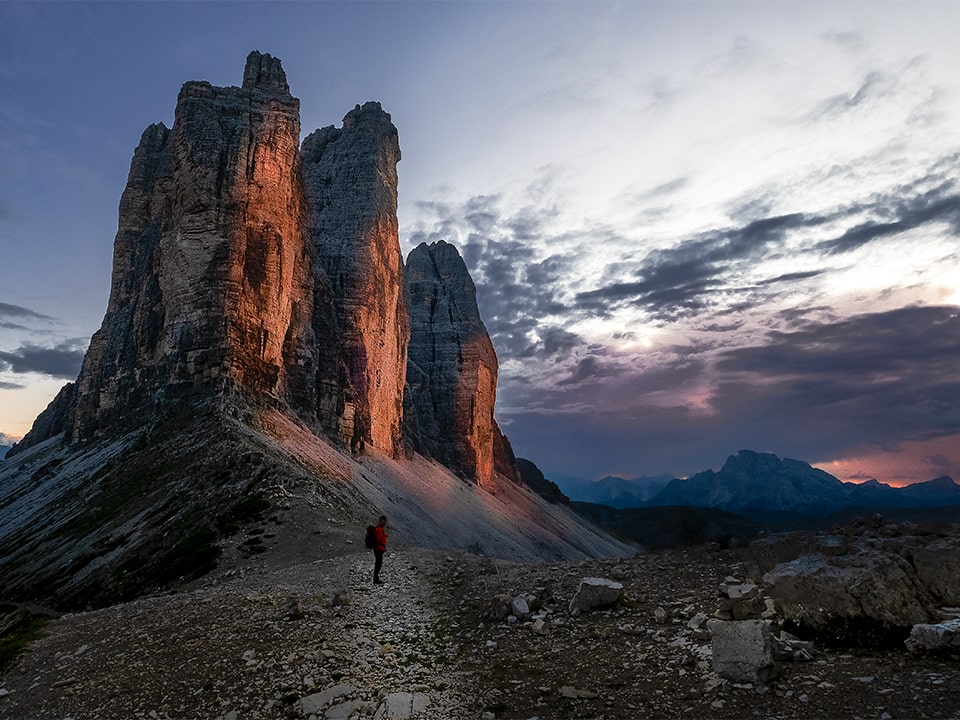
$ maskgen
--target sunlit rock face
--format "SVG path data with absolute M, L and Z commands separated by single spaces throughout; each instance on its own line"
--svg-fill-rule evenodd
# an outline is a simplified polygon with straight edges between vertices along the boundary
M 483 484 L 489 483 L 497 470 L 512 478 L 515 474 L 513 456 L 494 419 L 498 362 L 493 346 L 479 313 L 474 284 L 460 255 L 454 246 L 441 241 L 430 245 L 422 243 L 408 255 L 404 277 L 411 322 L 411 330 L 407 370 L 408 393 L 407 409 L 410 416 L 406 425 L 407 433 L 414 448 L 448 466 L 463 476 Z
M 324 127 L 300 142 L 299 101 L 291 95 L 279 59 L 253 51 L 248 58 L 241 87 L 216 87 L 200 80 L 183 85 L 172 130 L 158 123 L 147 128 L 135 152 L 120 207 L 110 299 L 102 326 L 93 337 L 75 388 L 58 399 L 16 451 L 64 431 L 71 442 L 118 434 L 177 410 L 191 411 L 206 399 L 228 408 L 232 394 L 292 411 L 317 432 L 357 451 L 369 445 L 392 455 L 410 446 L 484 485 L 498 473 L 517 480 L 515 458 L 493 417 L 498 367 L 496 355 L 477 308 L 475 287 L 456 248 L 443 242 L 415 249 L 405 272 L 397 232 L 397 169 L 400 153 L 397 130 L 378 102 L 365 103 L 346 114 L 341 128 Z
M 237 390 L 281 398 L 291 390 L 302 405 L 311 406 L 316 372 L 310 350 L 313 289 L 304 225 L 305 211 L 298 164 L 299 101 L 290 95 L 280 61 L 254 51 L 248 58 L 242 87 L 219 88 L 204 82 L 187 82 L 180 91 L 173 130 L 155 124 L 146 130 L 135 153 L 121 202 L 110 300 L 102 327 L 93 337 L 78 380 L 72 436 L 80 439 L 100 434 L 104 429 L 142 422 L 155 408 L 183 397 Z
M 399 243 L 397 215 L 397 166 L 400 156 L 397 130 L 378 102 L 356 107 L 344 117 L 342 128 L 324 127 L 305 138 L 301 150 L 302 169 L 309 208 L 309 232 L 315 255 L 318 276 L 327 279 L 332 294 L 340 335 L 338 340 L 347 372 L 347 399 L 341 431 L 354 445 L 367 443 L 392 454 L 399 448 L 409 325 L 402 290 L 403 266 Z

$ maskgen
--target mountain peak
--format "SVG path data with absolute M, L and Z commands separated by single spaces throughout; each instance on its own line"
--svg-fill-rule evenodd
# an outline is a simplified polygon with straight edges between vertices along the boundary
M 476 288 L 456 247 L 442 242 L 413 251 L 405 269 L 399 242 L 397 211 L 398 132 L 379 102 L 368 102 L 347 113 L 342 129 L 318 130 L 300 143 L 299 101 L 292 97 L 279 59 L 256 51 L 247 57 L 242 88 L 189 80 L 180 91 L 172 128 L 152 124 L 140 138 L 120 203 L 110 296 L 102 324 L 91 340 L 76 382 L 66 385 L 12 452 L 53 459 L 39 476 L 31 463 L 0 467 L 0 572 L 6 592 L 45 593 L 53 585 L 60 599 L 107 601 L 171 579 L 168 559 L 199 537 L 205 558 L 217 556 L 217 539 L 235 524 L 231 509 L 274 487 L 274 471 L 330 492 L 329 479 L 365 478 L 344 496 L 357 516 L 396 494 L 372 486 L 361 464 L 391 461 L 397 467 L 430 461 L 443 477 L 474 480 L 475 493 L 515 499 L 507 514 L 528 515 L 531 497 L 520 485 L 514 452 L 493 417 L 499 363 L 476 304 Z M 43 476 L 44 497 L 31 495 L 25 511 L 16 488 Z M 143 568 L 119 580 L 118 566 Z M 76 503 L 60 503 L 61 495 L 76 491 Z M 268 447 L 276 451 L 268 465 L 261 464 Z M 541 547 L 549 549 L 560 537 L 553 534 Z M 38 546 L 58 548 L 43 555 L 35 552 Z M 424 482 L 426 496 L 438 490 Z
M 257 51 L 252 51 L 247 58 L 244 70 L 242 88 L 247 89 L 258 89 L 269 92 L 289 94 L 289 87 L 280 59 Z

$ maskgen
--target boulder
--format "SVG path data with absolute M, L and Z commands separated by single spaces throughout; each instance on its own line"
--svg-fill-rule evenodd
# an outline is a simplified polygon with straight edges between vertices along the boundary
M 908 650 L 913 653 L 950 651 L 955 653 L 960 651 L 960 618 L 943 622 L 930 624 L 918 624 L 913 627 L 905 644 Z
M 538 618 L 533 622 L 532 627 L 533 632 L 539 635 L 545 635 L 549 634 L 550 630 L 549 624 L 545 622 L 544 618 Z
M 712 639 L 712 661 L 714 671 L 723 677 L 739 682 L 764 683 L 776 677 L 773 654 L 774 648 L 773 637 L 767 624 L 759 620 L 727 621 L 712 619 L 707 623 Z
M 738 583 L 721 586 L 721 595 L 726 598 L 728 602 L 723 604 L 724 610 L 728 611 L 732 619 L 737 620 L 758 619 L 765 610 L 765 604 L 759 588 L 755 583 Z
M 812 642 L 802 640 L 785 631 L 781 630 L 779 637 L 774 636 L 774 660 L 783 661 L 804 662 L 813 660 L 816 656 L 816 650 Z
M 621 599 L 623 594 L 623 587 L 621 583 L 603 578 L 586 577 L 581 580 L 577 591 L 571 600 L 569 608 L 572 613 L 576 613 L 613 605 Z
M 378 709 L 374 717 L 378 720 L 403 720 L 421 715 L 429 705 L 430 697 L 421 692 L 394 692 L 386 695 L 383 702 Z
M 858 627 L 860 632 L 872 626 L 887 628 L 906 628 L 916 624 L 930 622 L 935 616 L 931 599 L 922 587 L 913 567 L 901 556 L 864 548 L 859 553 L 837 556 L 805 555 L 793 561 L 779 565 L 763 577 L 768 595 L 773 597 L 783 617 L 818 632 L 835 633 L 840 628 Z
M 530 609 L 526 599 L 524 596 L 518 596 L 511 602 L 511 614 L 515 615 L 518 619 L 523 620 L 530 616 Z
M 823 555 L 845 555 L 849 550 L 849 545 L 847 536 L 843 534 L 832 534 L 823 536 L 818 541 L 817 548 Z
M 492 619 L 499 620 L 504 620 L 513 613 L 513 604 L 514 600 L 513 596 L 505 594 L 498 594 L 491 598 L 488 605 L 489 611 L 489 615 Z
M 960 606 L 960 537 L 955 535 L 927 543 L 912 552 L 910 558 L 922 585 L 940 604 L 950 606 Z
M 356 692 L 356 688 L 350 684 L 344 683 L 340 683 L 327 688 L 320 692 L 301 698 L 299 702 L 304 716 L 308 716 L 313 714 L 317 714 L 333 701 Z

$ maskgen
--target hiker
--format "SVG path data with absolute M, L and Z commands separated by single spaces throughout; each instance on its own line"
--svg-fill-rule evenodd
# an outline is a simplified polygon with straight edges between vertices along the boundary
M 381 514 L 378 524 L 374 529 L 374 542 L 373 549 L 375 557 L 374 575 L 373 584 L 382 584 L 383 582 L 380 578 L 380 573 L 386 548 L 387 535 L 385 531 L 387 523 L 387 517 Z

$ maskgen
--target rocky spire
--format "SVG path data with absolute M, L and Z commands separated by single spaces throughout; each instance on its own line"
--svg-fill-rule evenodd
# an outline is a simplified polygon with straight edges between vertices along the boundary
M 285 398 L 292 382 L 303 400 L 303 383 L 314 374 L 302 365 L 313 339 L 310 321 L 312 288 L 303 224 L 303 196 L 298 169 L 299 101 L 289 95 L 280 60 L 253 52 L 247 62 L 243 87 L 215 87 L 205 82 L 187 82 L 180 92 L 172 131 L 158 124 L 146 129 L 135 153 L 121 203 L 110 300 L 102 327 L 93 337 L 79 377 L 72 435 L 80 439 L 145 420 L 158 408 L 183 399 L 189 402 L 233 389 L 252 394 Z
M 110 299 L 101 329 L 94 334 L 75 387 L 61 395 L 17 449 L 65 431 L 69 441 L 122 433 L 178 408 L 192 408 L 207 400 L 227 405 L 234 394 L 291 410 L 317 431 L 355 447 L 365 444 L 396 454 L 402 439 L 466 477 L 485 483 L 497 473 L 518 477 L 511 448 L 493 418 L 498 366 L 493 347 L 478 313 L 474 286 L 456 248 L 443 242 L 413 250 L 405 282 L 397 223 L 397 164 L 401 158 L 397 130 L 378 102 L 359 105 L 345 115 L 342 126 L 318 129 L 299 145 L 299 101 L 290 95 L 280 60 L 255 51 L 248 57 L 241 87 L 216 87 L 206 82 L 187 82 L 180 91 L 172 130 L 160 124 L 147 127 L 135 152 L 120 207 Z
M 463 476 L 483 484 L 489 483 L 498 470 L 514 480 L 516 475 L 512 453 L 494 418 L 498 365 L 496 354 L 478 310 L 475 286 L 461 257 L 453 245 L 440 241 L 430 245 L 422 243 L 408 255 L 404 277 L 411 321 L 411 332 L 407 368 L 408 396 L 406 406 L 411 416 L 406 424 L 407 434 L 414 448 L 448 466 Z
M 279 59 L 273 57 L 269 54 L 263 54 L 257 51 L 252 51 L 247 58 L 243 76 L 242 88 L 247 89 L 257 89 L 268 92 L 289 94 L 289 87 L 287 83 L 286 76 Z
M 402 266 L 397 223 L 397 164 L 401 157 L 397 130 L 378 102 L 369 102 L 346 113 L 341 130 L 331 126 L 316 131 L 304 140 L 301 150 L 302 169 L 309 208 L 309 230 L 314 252 L 318 278 L 329 285 L 334 304 L 348 383 L 342 432 L 352 444 L 369 443 L 391 454 L 398 450 L 409 326 L 402 291 Z

